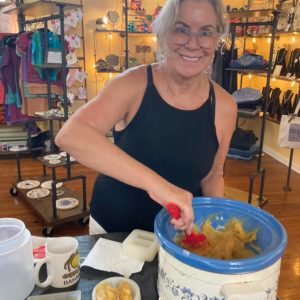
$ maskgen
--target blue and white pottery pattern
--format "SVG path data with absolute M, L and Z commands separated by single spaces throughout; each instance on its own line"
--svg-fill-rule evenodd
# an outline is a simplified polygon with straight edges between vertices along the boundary
M 194 268 L 182 262 L 175 258 L 162 248 L 160 248 L 159 253 L 158 286 L 158 292 L 161 300 L 225 300 L 226 298 L 222 292 L 222 287 L 232 283 L 241 284 L 249 282 L 260 282 L 263 288 L 262 293 L 266 294 L 264 298 L 253 296 L 253 300 L 276 300 L 281 260 L 279 260 L 271 266 L 265 269 L 253 273 L 237 274 L 222 274 L 210 272 Z
M 225 296 L 215 297 L 216 296 L 211 297 L 203 293 L 199 294 L 194 293 L 191 289 L 183 286 L 181 286 L 174 282 L 174 280 L 169 279 L 164 269 L 159 267 L 158 274 L 158 276 L 162 282 L 165 286 L 165 288 L 171 290 L 171 292 L 176 299 L 187 300 L 225 300 Z

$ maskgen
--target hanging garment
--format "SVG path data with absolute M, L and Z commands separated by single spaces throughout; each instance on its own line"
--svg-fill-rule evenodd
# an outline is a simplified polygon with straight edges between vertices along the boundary
M 52 50 L 56 50 L 61 52 L 61 43 L 60 38 L 57 34 L 50 31 L 46 29 L 36 30 L 32 35 L 32 49 L 31 56 L 33 65 L 36 65 L 35 69 L 39 74 L 41 78 L 46 79 L 48 71 L 49 73 L 50 80 L 57 80 L 57 70 L 53 69 L 47 70 L 37 66 L 46 64 L 46 60 L 47 50 L 51 49 Z M 48 49 L 46 49 L 46 38 L 48 45 Z

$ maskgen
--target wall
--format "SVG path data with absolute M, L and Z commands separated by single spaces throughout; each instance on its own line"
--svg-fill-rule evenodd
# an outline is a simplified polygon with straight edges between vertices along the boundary
M 15 33 L 19 31 L 18 26 L 17 17 L 13 15 L 3 13 L 3 12 L 5 9 L 5 7 L 0 6 L 0 32 L 5 33 Z

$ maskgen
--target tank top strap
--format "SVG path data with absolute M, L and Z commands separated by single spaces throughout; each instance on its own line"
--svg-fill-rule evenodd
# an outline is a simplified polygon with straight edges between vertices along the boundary
M 211 109 L 210 111 L 211 113 L 211 117 L 214 123 L 215 119 L 215 104 L 216 100 L 215 97 L 215 93 L 213 84 L 211 80 L 209 80 L 209 86 L 210 84 L 209 93 L 209 99 L 211 106 L 210 105 Z
M 147 67 L 147 75 L 148 85 L 153 84 L 153 80 L 152 67 L 150 63 Z

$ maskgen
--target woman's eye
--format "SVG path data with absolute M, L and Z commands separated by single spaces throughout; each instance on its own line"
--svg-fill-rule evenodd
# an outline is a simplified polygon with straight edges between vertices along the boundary
M 209 37 L 213 35 L 213 33 L 212 32 L 208 30 L 203 30 L 205 31 L 200 31 L 199 34 L 200 36 Z
M 182 27 L 177 27 L 176 29 L 175 27 L 175 32 L 179 33 L 183 33 L 188 34 L 189 32 L 190 31 L 186 28 Z

